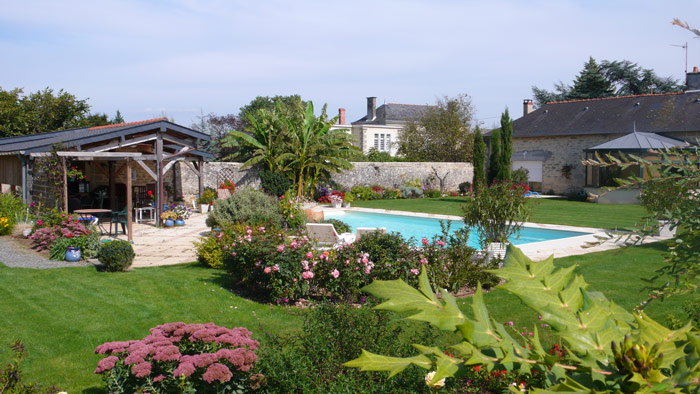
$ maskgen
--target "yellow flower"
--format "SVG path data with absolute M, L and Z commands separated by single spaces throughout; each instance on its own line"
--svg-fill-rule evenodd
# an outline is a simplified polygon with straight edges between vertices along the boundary
M 0 218 L 0 229 L 3 229 L 8 227 L 9 225 L 9 221 L 7 218 L 1 217 Z
M 436 373 L 436 371 L 432 371 L 427 374 L 425 378 L 426 385 L 430 387 L 443 387 L 445 384 L 445 378 L 442 379 L 434 383 L 430 383 L 433 379 Z

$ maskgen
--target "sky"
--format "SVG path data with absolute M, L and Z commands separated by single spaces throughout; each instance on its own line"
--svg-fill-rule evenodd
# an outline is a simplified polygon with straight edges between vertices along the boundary
M 348 123 L 366 114 L 366 96 L 377 96 L 377 103 L 432 104 L 440 97 L 467 94 L 472 98 L 476 120 L 488 127 L 496 123 L 507 106 L 513 118 L 521 117 L 523 99 L 532 98 L 531 86 L 550 89 L 559 81 L 570 83 L 588 59 L 629 60 L 660 74 L 684 81 L 685 51 L 677 46 L 688 42 L 688 67 L 700 66 L 700 39 L 670 23 L 676 17 L 700 28 L 700 1 L 509 0 L 370 0 L 273 0 L 229 1 L 203 0 L 0 0 L 0 87 L 4 89 L 23 88 L 25 93 L 45 88 L 62 89 L 82 99 L 88 99 L 92 112 L 106 113 L 112 118 L 118 109 L 128 122 L 167 115 L 179 124 L 190 126 L 202 113 L 233 114 L 257 96 L 300 94 L 303 99 L 313 101 L 317 112 L 325 102 L 331 115 L 346 107 Z

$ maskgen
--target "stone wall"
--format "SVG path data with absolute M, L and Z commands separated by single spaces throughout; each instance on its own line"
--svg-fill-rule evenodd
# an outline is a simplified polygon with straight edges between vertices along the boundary
M 432 185 L 436 190 L 440 188 L 440 179 L 443 179 L 444 191 L 458 191 L 458 185 L 463 182 L 471 182 L 473 175 L 473 168 L 471 163 L 436 163 L 382 162 L 356 162 L 353 169 L 339 174 L 334 174 L 332 180 L 348 188 L 357 185 L 371 185 L 375 184 L 387 187 L 394 187 L 416 178 L 420 179 L 421 183 Z M 232 174 L 231 179 L 237 186 L 247 186 L 260 187 L 260 182 L 256 170 L 250 169 L 241 169 L 241 163 L 221 162 L 211 162 L 205 163 L 204 178 L 204 187 L 217 188 L 218 178 L 225 172 Z M 176 188 L 183 196 L 198 195 L 198 178 L 185 164 L 179 163 L 176 166 Z
M 558 194 L 568 193 L 573 188 L 582 189 L 585 185 L 585 172 L 586 168 L 581 162 L 585 156 L 584 150 L 603 143 L 620 137 L 620 135 L 576 135 L 574 136 L 557 136 L 547 137 L 513 138 L 513 152 L 542 150 L 551 152 L 551 156 L 543 162 L 542 177 L 542 189 L 545 193 L 551 189 Z M 572 169 L 569 178 L 562 175 L 562 168 L 566 165 L 571 165 Z

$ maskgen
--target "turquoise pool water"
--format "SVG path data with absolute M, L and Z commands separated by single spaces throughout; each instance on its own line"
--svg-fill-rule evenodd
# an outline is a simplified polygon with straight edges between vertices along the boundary
M 324 210 L 325 219 L 339 219 L 351 226 L 354 234 L 358 227 L 386 227 L 388 232 L 399 232 L 406 238 L 414 237 L 417 241 L 424 237 L 431 239 L 434 235 L 441 234 L 440 219 L 389 214 L 335 210 Z M 546 241 L 585 235 L 589 233 L 570 231 L 523 227 L 519 233 L 509 239 L 515 246 L 534 242 Z M 469 245 L 478 249 L 478 235 L 474 230 L 469 237 Z M 451 224 L 451 232 L 464 227 L 464 222 L 455 220 L 448 220 Z

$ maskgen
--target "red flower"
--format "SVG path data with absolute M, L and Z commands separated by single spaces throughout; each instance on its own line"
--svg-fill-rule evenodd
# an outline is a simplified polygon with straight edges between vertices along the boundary
M 69 233 L 67 235 L 66 233 L 66 238 L 71 238 L 72 235 Z
M 149 189 L 147 193 L 149 197 L 152 196 L 153 192 L 150 190 Z
M 475 369 L 476 372 L 479 372 L 480 370 L 480 365 L 476 365 L 474 369 Z

